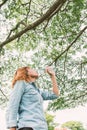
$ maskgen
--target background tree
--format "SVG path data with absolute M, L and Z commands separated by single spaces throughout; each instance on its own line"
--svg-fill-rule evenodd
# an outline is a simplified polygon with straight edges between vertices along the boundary
M 87 55 L 87 43 L 86 39 L 87 35 L 87 2 L 84 0 L 55 0 L 57 1 L 51 0 L 34 0 L 36 1 L 30 0 L 13 0 L 15 1 L 7 0 L 2 0 L 0 4 L 0 41 L 0 98 L 0 102 L 1 106 L 6 101 L 9 94 L 11 82 L 14 73 L 17 68 L 23 66 L 30 66 L 36 68 L 42 76 L 39 78 L 38 83 L 45 88 L 50 89 L 49 77 L 43 75 L 43 68 L 48 65 L 51 65 L 55 70 L 61 94 L 58 100 L 56 100 L 49 105 L 49 108 L 54 109 L 61 109 L 74 107 L 78 105 L 84 105 L 87 101 Z
M 46 113 L 46 118 L 48 126 L 48 130 L 54 130 L 54 129 L 56 125 L 56 123 L 54 123 L 54 116 L 50 114 Z
M 61 126 L 69 128 L 72 130 L 85 130 L 81 122 L 75 121 L 69 121 L 65 123 Z

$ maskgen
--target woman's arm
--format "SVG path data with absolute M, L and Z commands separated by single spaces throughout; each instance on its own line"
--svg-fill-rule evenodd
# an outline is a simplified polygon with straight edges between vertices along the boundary
M 60 93 L 57 83 L 55 74 L 54 76 L 53 74 L 51 77 L 51 79 L 53 87 L 53 92 L 58 96 Z
M 50 75 L 52 83 L 53 88 L 53 92 L 58 96 L 60 93 L 57 82 L 55 74 L 55 72 L 53 71 L 54 70 L 49 67 L 47 67 L 46 70 L 46 72 Z

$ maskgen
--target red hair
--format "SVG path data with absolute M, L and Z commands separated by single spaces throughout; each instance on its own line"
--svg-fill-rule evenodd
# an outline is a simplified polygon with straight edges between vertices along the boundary
M 20 80 L 24 80 L 28 82 L 29 81 L 28 70 L 29 69 L 31 68 L 29 67 L 21 67 L 23 68 L 18 68 L 16 72 L 15 73 L 14 77 L 12 81 L 12 87 L 15 85 L 16 81 Z

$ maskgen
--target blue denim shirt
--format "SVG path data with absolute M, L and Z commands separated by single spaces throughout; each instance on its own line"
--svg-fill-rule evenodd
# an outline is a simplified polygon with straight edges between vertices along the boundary
M 15 84 L 11 94 L 9 102 L 6 113 L 6 120 L 7 128 L 16 127 L 20 128 L 27 127 L 31 127 L 35 130 L 48 130 L 46 121 L 43 109 L 43 100 L 50 100 L 58 98 L 58 96 L 56 96 L 53 92 L 43 91 L 42 91 L 36 87 L 34 83 L 30 83 L 23 81 L 19 80 L 21 81 L 17 81 L 16 84 Z

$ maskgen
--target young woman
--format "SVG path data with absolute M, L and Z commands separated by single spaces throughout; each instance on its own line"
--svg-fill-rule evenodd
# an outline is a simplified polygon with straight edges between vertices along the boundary
M 44 130 L 48 130 L 46 121 L 43 109 L 43 100 L 50 100 L 58 98 L 59 92 L 55 75 L 55 72 L 49 67 L 46 68 L 46 72 L 49 74 L 52 81 L 53 91 L 51 92 L 49 92 L 45 90 L 43 91 L 38 88 L 34 83 L 39 76 L 37 72 L 29 67 L 21 67 L 23 68 L 19 68 L 16 72 L 13 79 L 12 86 L 13 87 L 9 102 L 8 107 L 6 113 L 6 118 L 7 128 L 11 130 Z

